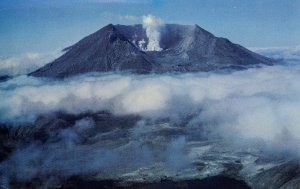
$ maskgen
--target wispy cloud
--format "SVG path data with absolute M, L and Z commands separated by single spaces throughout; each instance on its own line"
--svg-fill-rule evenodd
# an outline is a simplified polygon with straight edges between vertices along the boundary
M 141 23 L 142 21 L 142 16 L 132 15 L 127 14 L 125 15 L 120 14 L 111 12 L 103 12 L 102 15 L 110 19 L 112 18 L 117 19 L 122 22 L 138 23 Z
M 299 46 L 291 47 L 275 47 L 257 48 L 252 48 L 250 49 L 265 56 L 276 59 L 290 61 L 300 61 L 300 44 Z
M 150 1 L 148 0 L 88 0 L 88 2 L 103 3 L 146 3 Z
M 13 76 L 17 75 L 26 74 L 33 71 L 38 68 L 48 63 L 53 60 L 61 54 L 61 52 L 57 51 L 55 51 L 51 53 L 43 53 L 31 52 L 22 54 L 7 58 L 4 58 L 0 59 L 0 76 L 3 75 Z
M 119 18 L 122 20 L 132 21 L 139 22 L 141 19 L 141 17 L 130 15 L 119 15 Z

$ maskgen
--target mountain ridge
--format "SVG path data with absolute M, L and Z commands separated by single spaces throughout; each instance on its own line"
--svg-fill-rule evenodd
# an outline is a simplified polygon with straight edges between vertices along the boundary
M 160 32 L 160 39 L 159 44 L 162 49 L 161 51 L 147 51 L 147 44 L 150 42 L 146 31 L 142 24 L 130 25 L 117 25 L 109 24 L 94 33 L 82 39 L 73 45 L 64 49 L 65 54 L 41 68 L 29 74 L 29 76 L 63 78 L 89 72 L 102 72 L 113 71 L 117 72 L 128 71 L 136 73 L 148 73 L 183 72 L 210 71 L 229 68 L 232 69 L 243 69 L 250 65 L 256 65 L 260 64 L 271 65 L 275 62 L 270 59 L 257 54 L 237 44 L 233 43 L 227 39 L 216 36 L 197 25 L 164 24 Z

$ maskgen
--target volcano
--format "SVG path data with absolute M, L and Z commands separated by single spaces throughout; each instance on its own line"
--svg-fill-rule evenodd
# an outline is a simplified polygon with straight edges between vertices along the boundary
M 226 69 L 244 69 L 250 66 L 257 65 L 272 65 L 273 61 L 270 59 L 257 54 L 237 44 L 232 43 L 228 39 L 217 37 L 197 25 L 189 25 L 167 24 L 163 25 L 160 34 L 160 39 L 159 44 L 162 50 L 158 51 L 146 51 L 145 48 L 149 42 L 146 30 L 141 24 L 129 26 L 109 24 L 96 32 L 84 38 L 75 44 L 69 47 L 64 49 L 65 53 L 54 61 L 31 73 L 30 75 L 40 77 L 46 77 L 63 78 L 89 72 L 118 72 L 127 71 L 137 73 L 153 73 L 210 71 Z

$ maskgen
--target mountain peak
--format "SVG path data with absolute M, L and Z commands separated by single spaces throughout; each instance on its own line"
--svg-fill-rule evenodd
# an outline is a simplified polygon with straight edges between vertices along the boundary
M 118 32 L 117 28 L 115 27 L 116 26 L 111 23 L 105 26 L 99 30 L 97 31 L 104 30 L 109 31 Z
M 167 72 L 174 72 L 207 71 L 228 68 L 234 68 L 243 69 L 250 65 L 261 64 L 265 64 L 269 65 L 273 64 L 272 60 L 252 52 L 239 45 L 234 44 L 224 38 L 219 38 L 197 25 L 189 25 L 167 24 L 163 25 L 157 31 L 149 30 L 140 24 L 128 26 L 126 25 L 118 25 L 108 24 L 99 30 L 81 40 L 67 49 L 66 53 L 57 59 L 32 73 L 30 75 L 42 77 L 66 77 L 89 72 L 124 71 L 128 71 L 140 73 L 154 72 L 158 73 Z M 147 51 L 149 44 L 155 42 L 162 51 Z

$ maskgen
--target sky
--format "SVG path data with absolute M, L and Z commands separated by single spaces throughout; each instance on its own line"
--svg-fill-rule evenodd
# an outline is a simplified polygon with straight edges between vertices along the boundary
M 213 0 L 200 0 L 196 1 L 192 0 L 42 0 L 0 0 L 0 58 L 6 58 L 12 56 L 30 52 L 36 52 L 43 53 L 62 49 L 71 45 L 87 35 L 92 33 L 104 26 L 110 23 L 117 24 L 130 24 L 141 23 L 141 16 L 151 14 L 162 19 L 166 23 L 197 24 L 203 28 L 220 37 L 225 37 L 236 43 L 240 44 L 246 47 L 279 47 L 296 46 L 300 44 L 300 0 Z

